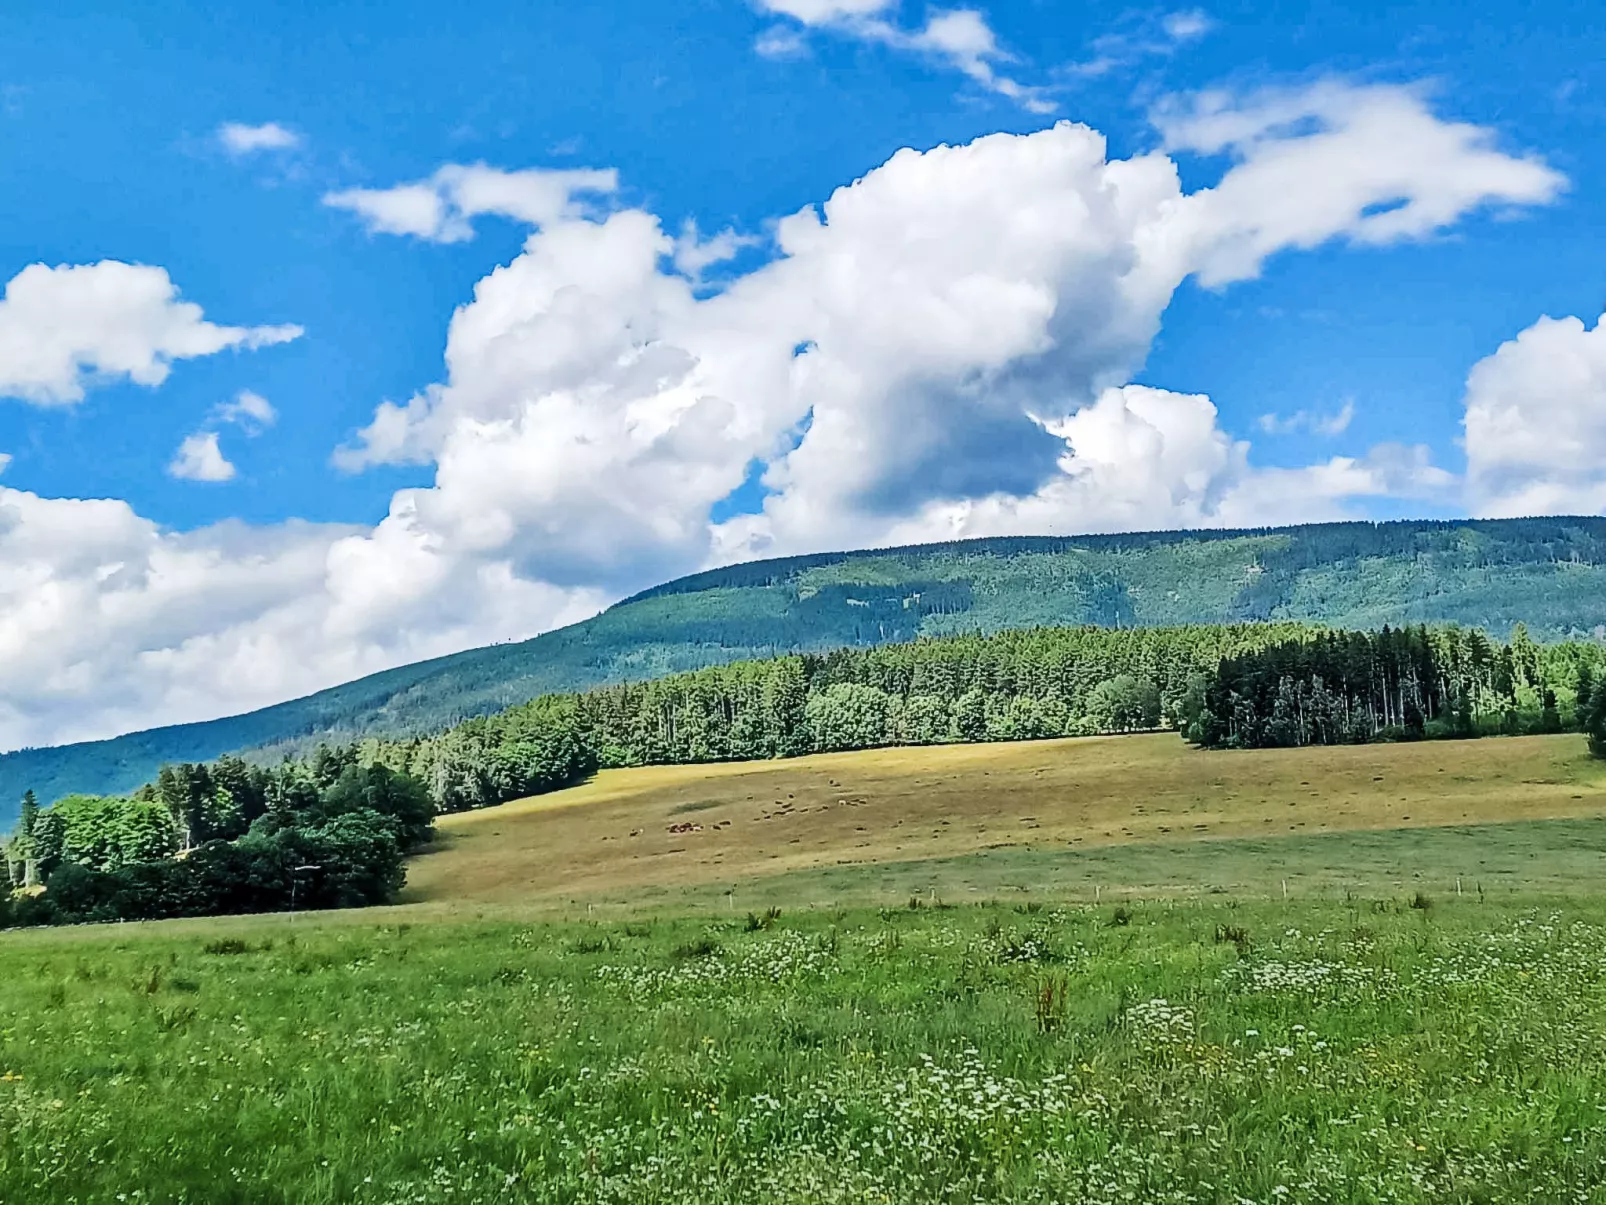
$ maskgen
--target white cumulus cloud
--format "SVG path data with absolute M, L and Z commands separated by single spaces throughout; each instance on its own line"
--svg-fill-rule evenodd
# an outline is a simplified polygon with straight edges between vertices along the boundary
M 1456 478 L 1433 465 L 1426 447 L 1379 446 L 1360 458 L 1343 456 L 1296 469 L 1258 468 L 1249 463 L 1250 444 L 1232 438 L 1217 425 L 1217 410 L 1209 398 L 1135 385 L 1106 389 L 1097 400 L 1052 427 L 1064 443 L 1058 472 L 1031 494 L 936 500 L 891 525 L 879 541 L 889 545 L 1018 534 L 1072 534 L 1186 527 L 1257 526 L 1355 518 L 1354 501 L 1377 497 L 1446 499 L 1454 493 Z M 726 529 L 739 534 L 745 521 L 736 519 Z
M 1254 469 L 1206 399 L 1122 392 L 1142 362 L 1174 289 L 1191 273 L 1239 277 L 1282 248 L 1356 236 L 1378 194 L 1345 174 L 1389 155 L 1402 130 L 1423 140 L 1442 127 L 1450 145 L 1417 165 L 1389 163 L 1385 189 L 1446 222 L 1477 207 L 1549 197 L 1556 179 L 1543 164 L 1494 151 L 1480 132 L 1438 121 L 1416 94 L 1327 84 L 1288 107 L 1328 118 L 1267 129 L 1255 97 L 1233 162 L 1215 188 L 1186 195 L 1164 155 L 1110 161 L 1096 132 L 1067 123 L 1030 135 L 992 135 L 965 146 L 901 152 L 856 183 L 776 225 L 776 257 L 708 297 L 697 297 L 665 264 L 674 246 L 655 217 L 637 209 L 561 220 L 532 233 L 520 258 L 486 278 L 451 323 L 446 380 L 402 404 L 386 403 L 341 459 L 346 468 L 390 461 L 438 464 L 436 487 L 413 495 L 396 523 L 418 533 L 417 546 L 497 549 L 523 571 L 621 588 L 640 568 L 902 538 L 911 531 L 1082 530 L 1137 521 L 1152 525 L 1239 522 L 1252 506 L 1275 518 L 1274 492 L 1322 516 L 1343 513 L 1346 499 L 1393 489 L 1442 490 L 1445 483 L 1420 455 L 1338 459 L 1300 477 Z M 707 509 L 739 484 L 753 459 L 767 463 L 764 511 L 708 529 Z M 1307 215 L 1289 206 L 1289 176 L 1323 172 L 1343 205 L 1317 195 Z M 1367 232 L 1378 241 L 1416 236 L 1416 224 Z M 1473 189 L 1455 148 L 1476 162 L 1485 184 Z M 1342 131 L 1345 155 L 1327 154 L 1335 129 Z M 1345 414 L 1319 418 L 1336 435 Z M 1231 213 L 1210 198 L 1237 196 Z
M 574 215 L 584 195 L 609 195 L 617 189 L 617 174 L 611 170 L 549 170 L 501 171 L 481 165 L 452 165 L 440 167 L 429 179 L 384 189 L 349 189 L 326 194 L 323 204 L 357 213 L 372 233 L 412 236 L 423 240 L 446 243 L 467 241 L 473 237 L 472 218 L 491 213 L 539 226 Z
M 1201 190 L 1184 199 L 1168 236 L 1185 243 L 1203 284 L 1216 285 L 1254 275 L 1267 256 L 1283 248 L 1309 248 L 1339 236 L 1356 243 L 1377 245 L 1429 236 L 1478 209 L 1546 203 L 1565 186 L 1565 177 L 1533 156 L 1514 156 L 1500 150 L 1490 129 L 1436 117 L 1418 89 L 1328 81 L 1297 91 L 1273 90 L 1245 99 L 1222 93 L 1206 93 L 1162 106 L 1156 116 L 1169 149 L 1231 155 L 1237 162 L 1216 187 Z
M 485 211 L 519 216 L 533 225 L 519 256 L 486 275 L 449 323 L 443 378 L 402 403 L 385 403 L 343 454 L 345 468 L 402 460 L 435 466 L 431 485 L 398 491 L 375 527 L 225 525 L 185 534 L 163 531 L 118 502 L 74 502 L 0 490 L 0 743 L 79 737 L 261 705 L 395 664 L 499 639 L 529 636 L 673 574 L 747 556 L 963 535 L 1242 524 L 1342 516 L 1364 497 L 1443 496 L 1457 485 L 1421 448 L 1383 447 L 1286 470 L 1257 467 L 1246 442 L 1224 429 L 1211 399 L 1133 383 L 1175 290 L 1192 273 L 1223 283 L 1254 272 L 1265 255 L 1365 233 L 1373 242 L 1418 237 L 1421 223 L 1366 228 L 1380 189 L 1445 225 L 1468 211 L 1547 198 L 1560 183 L 1541 163 L 1498 151 L 1480 131 L 1439 121 L 1414 94 L 1324 93 L 1321 119 L 1268 127 L 1254 116 L 1213 189 L 1186 194 L 1166 154 L 1111 160 L 1098 133 L 1077 124 L 898 154 L 821 202 L 776 222 L 767 260 L 706 287 L 688 274 L 691 243 L 645 209 L 576 203 L 572 186 L 484 168 L 478 193 L 449 172 L 426 183 L 447 216 L 374 228 L 433 238 Z M 760 512 L 712 524 L 709 511 L 742 483 L 757 460 L 768 492 Z M 1400 137 L 1438 148 L 1416 162 L 1395 153 Z M 1211 102 L 1210 119 L 1228 122 L 1232 106 Z M 1325 191 L 1300 174 L 1327 172 Z
M 713 265 L 731 260 L 745 248 L 760 245 L 763 241 L 756 236 L 742 235 L 728 228 L 704 239 L 694 219 L 688 218 L 682 225 L 681 231 L 674 244 L 673 261 L 677 270 L 694 281 L 700 281 L 704 272 Z
M 276 122 L 253 125 L 235 122 L 225 122 L 218 128 L 217 137 L 222 146 L 232 155 L 241 156 L 267 151 L 290 150 L 300 145 L 301 139 L 297 133 Z
M 528 635 L 584 617 L 607 601 L 601 594 L 502 580 L 493 568 L 452 585 L 426 615 L 387 605 L 387 585 L 409 568 L 403 555 L 382 564 L 354 563 L 348 552 L 370 546 L 364 529 L 297 522 L 262 528 L 231 522 L 184 533 L 163 530 L 120 501 L 53 499 L 0 486 L 0 748 L 95 738 L 160 723 L 194 720 L 268 704 L 371 672 L 482 642 L 487 632 Z
M 1592 328 L 1576 317 L 1556 319 L 1545 316 L 1474 366 L 1468 378 L 1465 402 L 1465 444 L 1469 498 L 1476 513 L 1494 516 L 1606 512 L 1606 321 L 1597 318 Z
M 821 25 L 844 20 L 873 16 L 896 6 L 895 0 L 758 0 L 758 7 L 762 10 L 791 17 L 807 25 Z
M 266 398 L 250 390 L 241 390 L 234 399 L 214 405 L 208 416 L 208 425 L 186 437 L 168 467 L 168 474 L 179 479 L 207 482 L 231 481 L 237 474 L 236 466 L 227 459 L 220 447 L 219 425 L 230 425 L 240 428 L 247 437 L 255 438 L 277 421 L 277 411 Z
M 1173 11 L 1162 18 L 1161 25 L 1166 35 L 1175 42 L 1184 43 L 1198 39 L 1210 31 L 1214 25 L 1212 19 L 1200 9 Z
M 1044 89 L 1024 84 L 999 71 L 999 66 L 1015 60 L 1001 48 L 994 32 L 980 12 L 967 9 L 931 12 L 924 28 L 908 33 L 895 32 L 884 38 L 892 46 L 903 46 L 935 54 L 984 88 L 1016 101 L 1030 112 L 1051 113 L 1056 107 Z
M 240 426 L 249 434 L 256 434 L 277 422 L 277 412 L 268 399 L 251 390 L 241 390 L 232 401 L 219 403 L 212 412 L 216 421 Z
M 82 399 L 89 384 L 124 377 L 146 387 L 165 382 L 173 361 L 211 355 L 230 348 L 251 349 L 290 341 L 302 335 L 302 327 L 291 325 L 244 327 L 222 326 L 206 321 L 200 306 L 179 299 L 178 290 L 163 268 L 108 260 L 86 265 L 49 267 L 43 264 L 28 265 L 8 282 L 0 306 L 0 394 L 41 405 L 74 403 Z
M 985 15 L 977 9 L 929 9 L 923 26 L 907 27 L 896 22 L 897 4 L 890 0 L 757 0 L 761 11 L 794 19 L 806 28 L 818 28 L 843 36 L 932 57 L 961 72 L 983 88 L 1013 100 L 1032 112 L 1052 112 L 1055 107 L 1044 88 L 1023 84 L 999 69 L 1017 59 L 1003 49 Z M 755 45 L 759 53 L 774 59 L 800 54 L 806 45 L 798 34 L 781 26 L 765 31 Z
M 176 478 L 204 482 L 221 482 L 231 480 L 236 474 L 236 467 L 225 458 L 219 447 L 218 434 L 214 431 L 200 431 L 185 437 L 168 468 L 169 474 Z

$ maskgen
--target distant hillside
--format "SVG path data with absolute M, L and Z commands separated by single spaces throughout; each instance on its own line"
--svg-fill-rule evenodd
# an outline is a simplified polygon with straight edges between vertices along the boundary
M 1606 634 L 1606 518 L 1332 524 L 1262 530 L 990 539 L 761 561 L 700 573 L 642 592 L 592 619 L 521 643 L 491 646 L 396 669 L 246 715 L 137 733 L 104 741 L 0 755 L 0 822 L 8 825 L 22 791 L 32 787 L 45 802 L 72 791 L 121 792 L 148 781 L 167 760 L 202 760 L 245 749 L 270 757 L 329 738 L 430 731 L 549 692 L 634 679 L 772 653 L 909 640 L 921 635 L 1070 623 L 1146 625 L 1300 618 L 1365 629 L 1408 621 L 1455 622 L 1503 635 L 1520 620 L 1540 639 Z

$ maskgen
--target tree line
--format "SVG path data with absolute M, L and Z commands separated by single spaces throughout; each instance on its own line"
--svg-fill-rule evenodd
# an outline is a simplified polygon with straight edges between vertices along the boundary
M 70 796 L 45 809 L 29 799 L 5 853 L 12 884 L 25 892 L 12 917 L 21 922 L 174 916 L 379 903 L 394 897 L 403 880 L 402 856 L 429 840 L 433 815 L 484 807 L 572 785 L 599 768 L 769 758 L 883 746 L 1019 740 L 1172 727 L 1200 745 L 1254 747 L 1600 727 L 1593 744 L 1606 754 L 1606 649 L 1596 643 L 1538 644 L 1519 626 L 1503 644 L 1474 629 L 1409 627 L 1360 634 L 1287 622 L 1129 629 L 1048 627 L 740 662 L 634 683 L 546 697 L 424 737 L 353 742 L 266 767 L 238 757 L 164 767 L 155 781 L 128 797 Z
M 141 920 L 306 908 L 354 907 L 391 901 L 404 882 L 403 857 L 429 840 L 436 808 L 421 782 L 381 764 L 360 762 L 356 748 L 321 749 L 312 757 L 265 768 L 231 756 L 210 764 L 164 766 L 156 780 L 127 797 L 68 796 L 43 809 L 29 791 L 15 830 L 3 848 L 11 892 L 0 895 L 0 924 L 23 925 L 113 920 Z
M 1173 728 L 1202 745 L 1330 743 L 1400 737 L 1558 731 L 1585 727 L 1594 682 L 1606 682 L 1606 647 L 1596 642 L 1536 643 L 1521 625 L 1502 643 L 1475 629 L 1410 627 L 1358 634 L 1290 623 L 1126 629 L 1049 627 L 735 663 L 641 682 L 546 698 L 421 739 L 361 742 L 359 760 L 391 766 L 422 781 L 440 812 L 473 809 L 572 784 L 598 768 L 770 758 L 881 746 L 1016 740 Z
M 1537 644 L 1520 624 L 1506 643 L 1492 642 L 1481 630 L 1408 626 L 1372 632 L 1323 632 L 1310 638 L 1271 643 L 1225 658 L 1177 720 L 1185 737 L 1203 746 L 1252 748 L 1359 743 L 1381 739 L 1461 738 L 1484 735 L 1587 731 L 1606 714 L 1606 684 L 1602 646 L 1592 643 Z
M 440 812 L 474 809 L 572 784 L 599 768 L 773 758 L 880 746 L 1016 740 L 1152 729 L 1170 724 L 1188 693 L 1225 658 L 1283 641 L 1313 638 L 1319 629 L 1288 623 L 1129 629 L 1047 627 L 988 635 L 962 635 L 884 646 L 738 662 L 641 682 L 547 697 L 422 738 L 362 741 L 356 746 L 360 762 L 390 766 L 421 781 Z
M 1227 656 L 1315 633 L 1299 624 L 1265 624 L 1138 629 L 1048 628 L 747 661 L 578 693 L 552 695 L 421 738 L 360 741 L 263 766 L 238 757 L 163 767 L 155 781 L 126 797 L 72 795 L 42 809 L 29 797 L 4 855 L 12 884 L 24 892 L 11 917 L 19 923 L 160 917 L 304 907 L 354 906 L 391 899 L 402 882 L 402 856 L 428 839 L 434 814 L 484 807 L 570 785 L 603 767 L 765 758 L 890 745 L 1023 739 L 1156 728 L 1167 722 L 1193 683 Z

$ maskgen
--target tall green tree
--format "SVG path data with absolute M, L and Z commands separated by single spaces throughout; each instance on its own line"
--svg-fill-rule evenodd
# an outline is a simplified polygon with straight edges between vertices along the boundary
M 1583 729 L 1586 735 L 1589 751 L 1596 758 L 1606 758 L 1606 679 L 1601 679 L 1594 687 L 1583 721 Z

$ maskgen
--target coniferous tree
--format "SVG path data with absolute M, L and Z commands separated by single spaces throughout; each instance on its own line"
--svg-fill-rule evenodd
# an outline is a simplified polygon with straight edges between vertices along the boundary
M 1562 722 L 1555 690 L 1547 686 L 1543 690 L 1541 696 L 1541 715 L 1539 731 L 1549 734 L 1562 732 Z
M 1481 730 L 1511 733 L 1557 731 L 1564 725 L 1556 694 L 1556 684 L 1596 681 L 1603 650 L 1597 645 L 1494 647 L 1480 634 L 1407 627 L 1368 633 L 1321 633 L 1310 639 L 1267 644 L 1223 659 L 1205 691 L 1203 705 L 1182 725 L 1190 738 L 1206 745 L 1288 745 L 1475 735 Z M 1582 728 L 1586 706 L 1574 709 Z
M 1591 665 L 1585 663 L 1578 667 L 1575 677 L 1574 710 L 1575 720 L 1579 727 L 1584 727 L 1593 696 L 1594 686 L 1594 676 Z
M 52 807 L 40 811 L 34 823 L 31 835 L 31 856 L 30 861 L 32 880 L 36 883 L 45 881 L 61 862 L 63 857 L 65 829 L 62 817 Z
M 1597 758 L 1606 758 L 1606 679 L 1602 679 L 1594 686 L 1583 724 L 1590 753 Z

